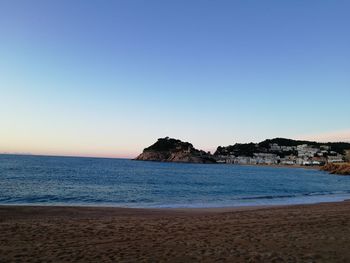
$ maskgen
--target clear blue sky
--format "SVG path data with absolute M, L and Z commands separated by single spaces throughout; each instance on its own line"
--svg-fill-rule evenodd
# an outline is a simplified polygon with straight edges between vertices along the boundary
M 240 142 L 257 141 L 278 136 L 296 138 L 307 137 L 333 140 L 350 139 L 350 1 L 305 1 L 188 1 L 137 1 L 35 1 L 1 0 L 0 5 L 0 152 L 28 152 L 46 154 L 109 156 L 133 156 L 159 137 L 169 136 L 192 142 L 196 147 L 211 150 L 217 146 Z

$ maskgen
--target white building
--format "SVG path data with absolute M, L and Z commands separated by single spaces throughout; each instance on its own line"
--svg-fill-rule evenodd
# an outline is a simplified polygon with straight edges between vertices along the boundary
M 274 144 L 270 144 L 270 151 L 280 151 L 281 150 L 281 146 L 280 146 L 276 143 L 272 143 Z
M 330 163 L 339 163 L 344 162 L 343 157 L 343 155 L 339 154 L 335 155 L 337 156 L 328 156 L 327 161 Z
M 265 164 L 269 165 L 274 164 L 278 164 L 279 159 L 281 159 L 276 154 L 266 153 L 254 153 L 254 159 L 255 159 L 257 164 Z
M 298 145 L 297 148 L 298 153 L 298 157 L 307 157 L 311 158 L 315 156 L 320 150 L 318 148 L 314 148 L 311 146 L 306 145 L 308 144 L 304 144 L 302 145 Z

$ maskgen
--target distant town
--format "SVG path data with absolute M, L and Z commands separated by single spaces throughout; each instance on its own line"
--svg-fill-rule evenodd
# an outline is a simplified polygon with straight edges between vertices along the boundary
M 251 154 L 243 155 L 239 155 L 234 149 L 230 150 L 224 147 L 218 150 L 215 154 L 216 160 L 218 163 L 239 164 L 248 164 L 255 165 L 259 164 L 264 165 L 299 165 L 310 166 L 315 165 L 319 166 L 328 163 L 341 163 L 345 161 L 345 155 L 333 150 L 331 146 L 327 145 L 322 145 L 318 146 L 306 144 L 302 144 L 294 146 L 281 145 L 277 143 L 270 143 L 264 152 L 258 151 Z M 253 146 L 259 149 L 259 143 Z M 246 156 L 251 155 L 253 156 Z

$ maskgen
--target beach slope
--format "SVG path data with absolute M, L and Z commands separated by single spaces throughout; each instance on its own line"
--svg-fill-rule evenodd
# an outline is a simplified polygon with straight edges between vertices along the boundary
M 154 262 L 164 261 L 171 262 L 350 262 L 349 246 L 350 242 L 350 202 L 324 204 L 261 208 L 221 209 L 181 209 L 174 210 L 72 207 L 36 207 L 0 206 L 0 262 L 24 262 L 133 262 L 137 261 Z

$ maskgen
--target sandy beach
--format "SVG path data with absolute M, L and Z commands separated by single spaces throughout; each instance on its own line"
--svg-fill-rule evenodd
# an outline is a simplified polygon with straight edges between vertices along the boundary
M 206 209 L 139 209 L 117 208 L 0 206 L 0 262 L 161 262 L 308 262 L 350 262 L 350 201 L 346 202 L 277 207 Z

